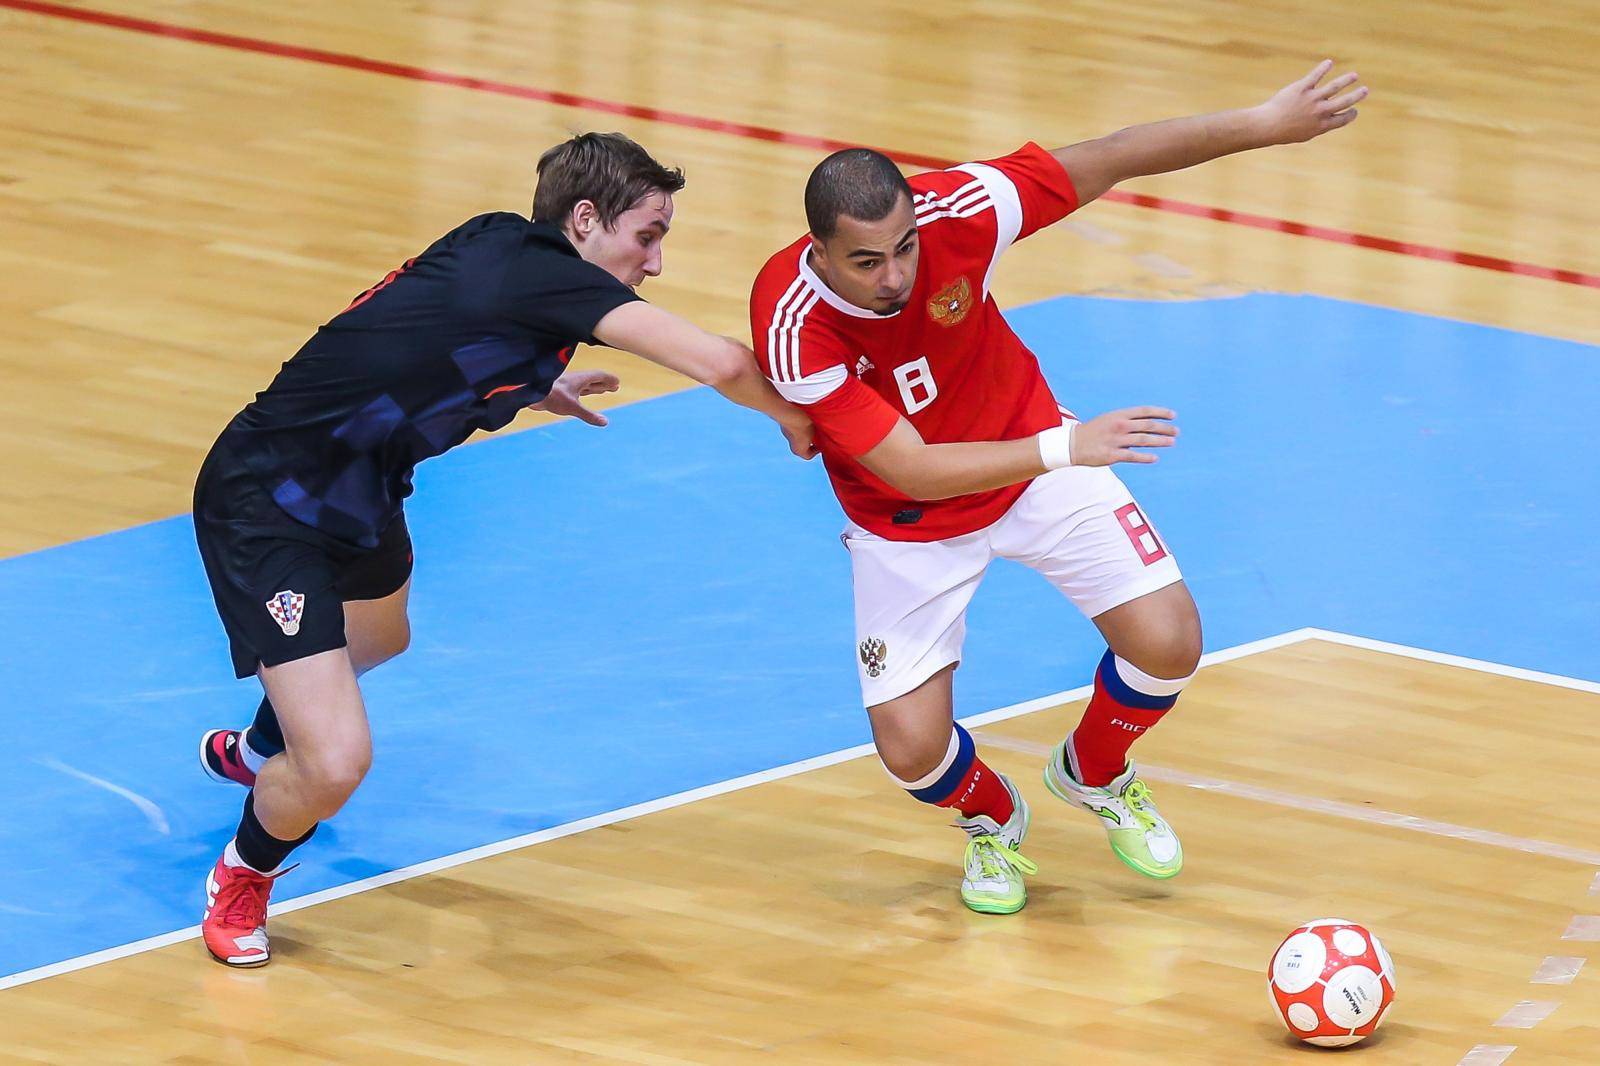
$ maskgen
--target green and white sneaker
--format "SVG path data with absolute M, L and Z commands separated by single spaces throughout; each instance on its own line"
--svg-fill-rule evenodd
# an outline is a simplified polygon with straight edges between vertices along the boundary
M 1020 793 L 1005 775 L 997 774 L 1014 801 L 1014 813 L 1007 823 L 1001 825 L 989 816 L 980 815 L 969 818 L 957 813 L 955 825 L 969 835 L 965 853 L 961 897 L 966 906 L 979 913 L 1006 914 L 1017 912 L 1025 905 L 1027 896 L 1023 876 L 1037 873 L 1037 866 L 1018 851 L 1028 830 L 1030 817 L 1028 805 Z
M 1086 786 L 1076 781 L 1069 768 L 1067 747 L 1070 738 L 1056 748 L 1044 771 L 1044 783 L 1055 796 L 1100 818 L 1107 832 L 1111 849 L 1122 862 L 1137 872 L 1152 878 L 1165 879 L 1178 875 L 1183 865 L 1182 847 L 1171 827 L 1154 804 L 1151 791 L 1130 763 L 1125 771 L 1105 787 Z

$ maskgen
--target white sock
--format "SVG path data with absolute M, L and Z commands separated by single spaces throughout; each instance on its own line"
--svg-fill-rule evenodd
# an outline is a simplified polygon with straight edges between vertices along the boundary
M 241 858 L 237 850 L 235 839 L 231 839 L 225 848 L 222 859 L 224 865 L 230 867 L 244 867 L 264 876 L 274 876 L 279 870 L 262 871 L 252 867 Z
M 257 753 L 249 744 L 247 739 L 249 730 L 247 729 L 240 732 L 239 736 L 238 747 L 241 760 L 253 774 L 258 774 L 269 757 Z

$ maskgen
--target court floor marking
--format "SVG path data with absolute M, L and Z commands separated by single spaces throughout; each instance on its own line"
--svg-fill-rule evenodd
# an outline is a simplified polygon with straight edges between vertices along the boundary
M 832 151 L 857 144 L 829 138 L 459 74 L 317 48 L 291 44 L 39 0 L 0 0 L 0 8 L 136 33 L 536 101 L 776 143 Z M 1600 275 L 1444 248 L 1113 188 L 1100 199 L 1132 206 L 1436 261 L 1600 289 Z M 960 161 L 914 152 L 879 149 L 902 164 L 944 169 Z
M 1439 821 L 1366 806 L 1309 796 L 1199 775 L 1140 762 L 1140 774 L 1151 781 L 1182 786 L 1307 812 L 1369 824 L 1374 824 L 1590 865 L 1600 865 L 1600 852 Z M 1053 746 L 985 731 L 982 735 L 984 742 L 995 747 L 1046 758 L 1054 752 Z
M 277 916 L 448 869 L 482 859 L 805 773 L 874 753 L 869 743 L 689 790 L 431 860 L 274 904 L 269 913 Z M 1311 628 L 1303 628 L 1204 655 L 1200 664 L 1202 668 L 1311 640 L 1321 640 L 1600 694 L 1600 684 Z M 0 991 L 197 938 L 201 933 L 196 925 L 39 967 L 0 978 Z M 1600 854 L 1470 829 L 1471 836 L 1461 836 L 1463 828 L 1402 815 L 1393 815 L 1416 831 L 1600 865 Z M 968 728 L 978 728 L 1083 698 L 1093 686 L 1082 686 L 960 719 Z M 1182 775 L 1196 781 L 1207 780 L 1205 787 L 1225 786 L 1231 794 L 1260 799 L 1254 787 Z M 1600 931 L 1583 928 L 1569 939 L 1600 939 Z M 1371 821 L 1375 812 L 1362 808 L 1363 819 Z M 1301 802 L 1329 802 L 1296 797 Z M 1176 776 L 1180 771 L 1161 771 Z

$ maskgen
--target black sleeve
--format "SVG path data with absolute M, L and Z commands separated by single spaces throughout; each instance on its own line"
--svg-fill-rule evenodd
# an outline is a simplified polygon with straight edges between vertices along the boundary
M 506 274 L 500 297 L 500 313 L 515 323 L 565 341 L 597 344 L 592 330 L 607 313 L 626 303 L 641 299 L 635 292 L 601 268 L 578 257 L 536 247 L 524 249 Z

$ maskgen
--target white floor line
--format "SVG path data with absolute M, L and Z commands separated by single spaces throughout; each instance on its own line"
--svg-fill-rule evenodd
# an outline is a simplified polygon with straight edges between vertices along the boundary
M 1517 1049 L 1515 1045 L 1475 1045 L 1463 1058 L 1458 1061 L 1457 1066 L 1501 1066 Z
M 39 764 L 110 792 L 132 803 L 146 818 L 160 835 L 171 835 L 168 820 L 160 807 L 149 799 L 104 779 L 79 770 L 50 757 L 36 759 Z
M 1564 985 L 1571 984 L 1586 963 L 1586 957 L 1560 957 L 1553 956 L 1544 958 L 1530 980 L 1533 984 Z
M 1594 915 L 1579 915 L 1573 917 L 1562 937 L 1563 940 L 1586 942 L 1600 942 L 1600 916 Z
M 1221 779 L 1213 778 L 1140 762 L 1140 774 L 1150 781 L 1179 785 L 1298 810 L 1327 815 L 1370 825 L 1374 824 L 1590 865 L 1600 864 L 1600 852 L 1443 822 L 1366 806 L 1302 795 Z M 1045 758 L 1053 751 L 1053 746 L 985 731 L 980 738 L 984 744 Z
M 461 852 L 274 904 L 268 914 L 275 916 L 393 884 L 481 859 L 665 810 L 842 762 L 873 753 L 872 745 L 866 744 L 668 796 Z M 0 978 L 0 990 L 36 981 L 199 937 L 199 929 L 196 925 Z M 195 879 L 196 907 L 200 907 L 203 872 Z
M 872 745 L 866 744 L 691 790 L 425 862 L 273 905 L 270 914 L 278 915 L 389 885 L 485 858 L 832 765 L 873 753 Z M 1480 670 L 1600 693 L 1600 685 L 1416 649 L 1310 628 L 1304 628 L 1204 655 L 1201 666 L 1214 665 L 1313 639 L 1317 639 Z M 198 926 L 193 926 L 6 976 L 0 976 L 0 990 L 32 982 L 199 937 Z M 978 727 L 1081 698 L 1091 691 L 1088 685 L 961 719 L 967 726 Z M 1424 821 L 1394 814 L 1395 818 L 1417 823 Z M 1582 860 L 1600 865 L 1600 855 Z M 197 873 L 197 898 L 202 879 Z M 1373 812 L 1360 808 L 1365 819 Z
M 1560 1005 L 1560 1001 L 1520 1001 L 1510 1009 L 1494 1023 L 1494 1027 L 1525 1029 L 1531 1029 L 1551 1015 Z
M 1089 696 L 1094 687 L 1090 684 L 1040 697 L 1020 703 L 973 715 L 963 717 L 959 720 L 969 728 L 977 728 L 1053 707 Z M 1301 629 L 1206 654 L 1200 660 L 1200 668 L 1224 663 L 1255 654 L 1299 643 L 1313 638 L 1318 631 L 1307 629 Z
M 1305 635 L 1300 639 L 1318 639 L 1351 647 L 1388 653 L 1414 659 L 1600 695 L 1600 682 L 1547 673 L 1370 639 L 1331 631 L 1309 628 L 1296 631 Z

